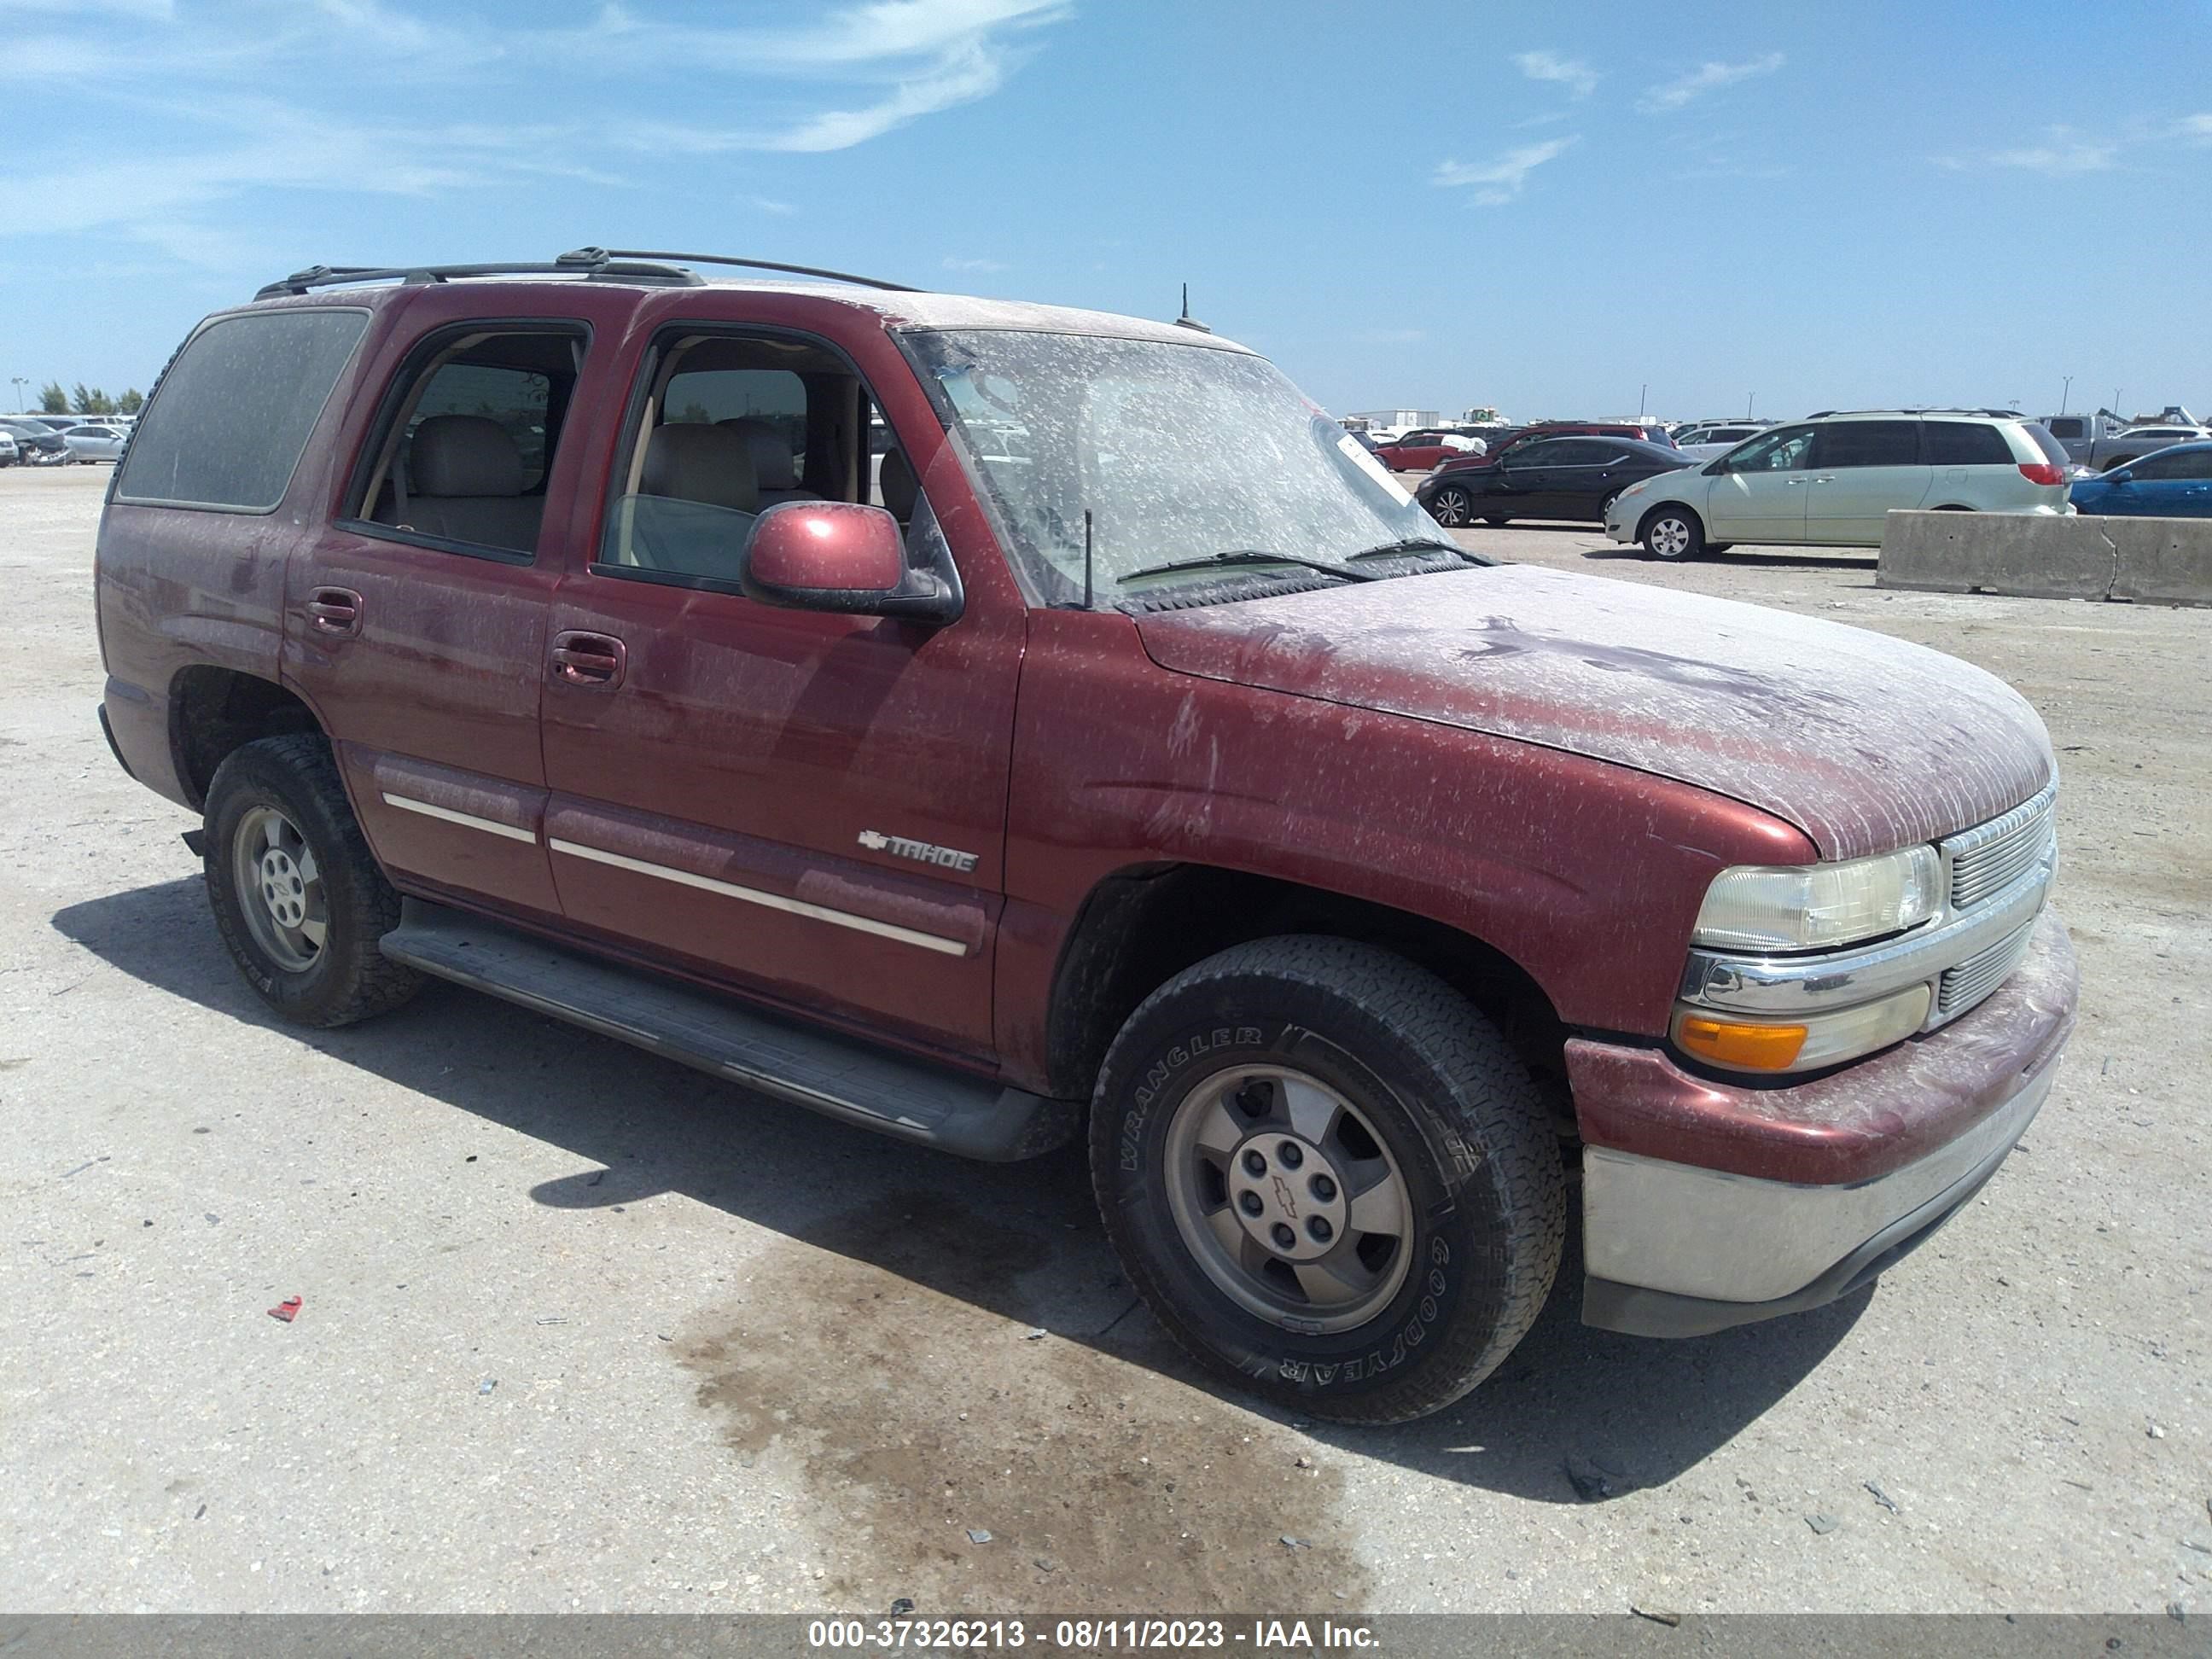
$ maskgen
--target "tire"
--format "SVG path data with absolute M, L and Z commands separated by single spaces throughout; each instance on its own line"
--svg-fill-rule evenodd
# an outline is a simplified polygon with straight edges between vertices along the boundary
M 1719 555 L 1731 550 L 1735 544 L 1722 543 L 1706 543 L 1704 550 L 1707 555 Z
M 261 999 L 288 1021 L 315 1027 L 342 1026 L 387 1012 L 407 1001 L 421 986 L 418 974 L 380 954 L 379 940 L 399 921 L 400 901 L 372 856 L 347 801 L 329 747 L 319 734 L 288 734 L 244 744 L 222 763 L 209 787 L 205 808 L 204 873 L 216 925 L 240 970 Z
M 2109 472 L 2130 463 L 2137 458 L 2133 456 L 2115 456 L 2107 459 L 2100 465 L 2098 470 L 2100 473 Z
M 1474 520 L 1473 499 L 1464 489 L 1455 486 L 1448 486 L 1437 490 L 1428 504 L 1429 514 L 1440 525 L 1449 528 L 1466 527 Z
M 1507 527 L 1512 521 L 1508 516 L 1486 516 L 1483 520 L 1484 525 L 1495 528 Z
M 1559 1149 L 1533 1082 L 1488 1021 L 1440 979 L 1382 950 L 1334 938 L 1291 935 L 1233 947 L 1180 974 L 1144 1001 L 1115 1039 L 1103 1068 L 1091 1117 L 1091 1171 L 1106 1229 L 1133 1283 L 1168 1332 L 1204 1366 L 1280 1405 L 1336 1421 L 1384 1425 L 1427 1414 L 1459 1399 L 1499 1366 L 1537 1317 L 1556 1276 L 1566 1227 L 1566 1188 Z
M 1977 510 L 1970 507 L 1961 504 L 1952 503 L 1941 505 L 1931 510 L 1941 512 L 1969 513 Z
M 1670 562 L 1683 562 L 1698 557 L 1705 547 L 1704 526 L 1695 513 L 1678 504 L 1667 503 L 1649 511 L 1638 527 L 1638 540 L 1648 556 Z

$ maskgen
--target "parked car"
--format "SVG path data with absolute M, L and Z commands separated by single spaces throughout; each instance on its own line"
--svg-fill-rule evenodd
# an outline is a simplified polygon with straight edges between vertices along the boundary
M 2212 441 L 2195 441 L 2157 451 L 2105 473 L 2074 481 L 2068 494 L 2072 505 L 2081 514 L 2110 516 L 2212 517 Z
M 1658 422 L 1584 422 L 1558 421 L 1536 422 L 1513 431 L 1509 435 L 1491 443 L 1485 454 L 1447 458 L 1441 465 L 1444 471 L 1492 465 L 1518 446 L 1541 439 L 1561 436 L 1599 436 L 1634 439 L 1670 448 L 1673 441 Z
M 20 459 L 29 465 L 65 465 L 72 459 L 69 447 L 60 434 L 40 422 L 26 417 L 0 417 L 0 431 L 4 431 L 15 441 Z
M 104 425 L 85 424 L 70 427 L 60 434 L 74 459 L 82 462 L 115 462 L 121 454 L 127 434 L 119 429 Z
M 2212 429 L 2185 421 L 2135 423 L 2101 410 L 2096 413 L 2045 416 L 2041 423 L 2059 441 L 2072 461 L 2098 473 L 2124 465 L 2160 447 L 2212 438 Z
M 2045 902 L 2055 858 L 2056 763 L 2033 708 L 1992 675 L 1908 642 L 1814 619 L 1469 555 L 1266 360 L 1219 337 L 1133 318 L 842 283 L 702 283 L 687 266 L 592 250 L 520 269 L 306 270 L 196 327 L 164 373 L 111 486 L 95 550 L 105 731 L 128 774 L 192 812 L 216 930 L 255 994 L 286 1020 L 327 1028 L 398 1009 L 427 975 L 453 980 L 747 1086 L 731 1109 L 761 1113 L 763 1092 L 922 1146 L 1010 1160 L 1085 1136 L 1107 1236 L 1163 1325 L 1213 1371 L 1297 1413 L 1396 1422 L 1448 1405 L 1504 1362 L 1549 1296 L 1578 1195 L 1586 1322 L 1650 1335 L 1698 1334 L 1820 1304 L 1864 1285 L 1973 1198 L 2047 1097 L 2077 1003 L 2068 935 Z M 722 412 L 788 421 L 800 483 L 767 506 L 750 440 Z M 863 431 L 873 408 L 894 437 L 872 491 Z M 510 433 L 543 425 L 543 466 L 526 465 Z
M 20 458 L 20 452 L 15 440 L 11 434 L 0 429 L 0 468 L 15 465 Z
M 1711 423 L 1680 428 L 1673 434 L 1672 441 L 1687 457 L 1702 461 L 1713 459 L 1771 427 L 1774 422 L 1744 422 L 1728 423 Z
M 1434 472 L 1416 489 L 1416 498 L 1442 526 L 1459 528 L 1479 520 L 1497 527 L 1518 519 L 1601 521 L 1613 497 L 1630 484 L 1680 468 L 1683 458 L 1674 448 L 1638 439 L 1614 437 L 1553 437 L 1514 445 L 1497 465 Z
M 1418 428 L 1376 447 L 1376 453 L 1391 470 L 1401 471 L 1428 471 L 1450 457 L 1465 454 L 1480 455 L 1485 452 L 1485 443 L 1447 428 Z
M 1639 542 L 1652 556 L 1680 560 L 1738 544 L 1879 546 L 1887 512 L 1917 508 L 2045 514 L 2066 514 L 2069 464 L 2062 447 L 2034 422 L 1972 411 L 1893 410 L 1834 412 L 1771 429 L 1713 460 L 1634 484 L 1620 492 L 1605 517 L 1606 534 L 1615 542 Z

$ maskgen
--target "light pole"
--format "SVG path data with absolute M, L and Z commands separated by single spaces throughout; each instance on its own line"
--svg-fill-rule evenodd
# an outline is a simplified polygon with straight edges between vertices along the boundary
M 11 377 L 11 383 L 16 389 L 16 402 L 18 405 L 17 412 L 24 412 L 23 401 L 21 388 L 29 383 L 25 377 Z
M 1752 411 L 1755 403 L 1755 391 L 1748 394 L 1747 406 L 1747 422 L 1752 418 Z
M 2066 412 L 2070 390 L 2071 375 L 2063 376 L 2061 409 L 2059 412 L 2062 416 Z

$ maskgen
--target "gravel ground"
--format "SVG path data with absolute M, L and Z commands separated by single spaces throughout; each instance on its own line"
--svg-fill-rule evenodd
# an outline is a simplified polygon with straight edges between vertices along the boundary
M 1073 1155 L 1010 1169 L 961 1165 L 744 1095 L 624 1048 L 443 987 L 387 1020 L 330 1034 L 276 1026 L 219 947 L 178 811 L 123 777 L 99 738 L 89 563 L 105 469 L 0 472 L 0 544 L 19 665 L 0 691 L 0 1191 L 15 1218 L 0 1256 L 0 1606 L 14 1610 L 879 1610 L 905 1595 L 923 1610 L 2085 1610 L 2212 1609 L 2204 1112 L 2212 870 L 2212 613 L 1877 592 L 1870 556 L 1748 550 L 1686 568 L 1653 568 L 1582 528 L 1468 532 L 1468 544 L 1559 567 L 1760 600 L 1939 645 L 2005 675 L 2043 710 L 2067 770 L 2061 895 L 2086 974 L 2084 1019 L 2050 1105 L 1981 1200 L 1881 1285 L 1818 1313 L 1692 1342 L 1650 1343 L 1581 1328 L 1567 1289 L 1500 1376 L 1443 1417 L 1388 1432 L 1310 1426 L 1255 1412 L 1194 1380 L 1117 1276 Z M 1578 1498 L 1568 1460 L 1601 1465 L 1599 1496 Z

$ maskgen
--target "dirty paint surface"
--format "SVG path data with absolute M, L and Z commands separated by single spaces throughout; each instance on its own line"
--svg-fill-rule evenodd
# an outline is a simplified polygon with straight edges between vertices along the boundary
M 742 1302 L 702 1315 L 678 1351 L 739 1465 L 797 1479 L 822 1519 L 811 1531 L 830 1571 L 822 1588 L 829 1604 L 881 1610 L 904 1595 L 921 1614 L 1048 1605 L 1132 1612 L 1362 1605 L 1369 1583 L 1347 1540 L 1334 1454 L 1296 1432 L 1179 1381 L 1135 1386 L 1130 1367 L 1091 1333 L 1046 1333 L 988 1310 L 1018 1299 L 1018 1279 L 1051 1259 L 1053 1240 L 965 1214 L 940 1192 L 891 1190 L 811 1233 L 817 1243 L 781 1243 L 755 1263 Z
M 1827 858 L 1855 857 L 1936 838 L 1988 819 L 2033 794 L 2054 771 L 2048 737 L 2033 707 L 1996 677 L 1939 653 L 1862 629 L 1724 600 L 1520 565 L 1401 579 L 1144 617 L 1138 623 L 1148 653 L 1166 667 L 1542 744 L 1708 788 L 1772 811 L 1807 832 Z

